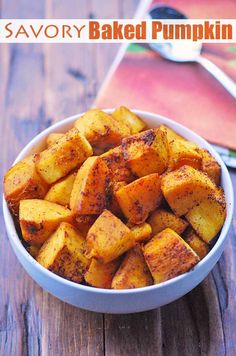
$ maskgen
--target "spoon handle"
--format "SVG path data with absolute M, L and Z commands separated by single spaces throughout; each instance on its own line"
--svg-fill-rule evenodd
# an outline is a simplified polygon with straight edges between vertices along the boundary
M 236 100 L 236 83 L 228 76 L 217 66 L 214 63 L 202 56 L 200 56 L 196 58 L 196 62 L 200 63 L 203 67 L 211 73 L 224 87 Z

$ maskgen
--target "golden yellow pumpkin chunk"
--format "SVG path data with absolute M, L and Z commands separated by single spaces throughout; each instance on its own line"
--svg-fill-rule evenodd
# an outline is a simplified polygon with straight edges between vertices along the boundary
M 26 241 L 30 244 L 38 246 L 42 245 L 45 241 L 57 228 L 60 223 L 64 221 L 67 222 L 71 222 L 72 220 L 71 211 L 60 205 L 50 202 L 44 200 L 34 199 L 30 199 L 26 200 L 21 200 L 20 204 L 19 215 L 19 220 L 23 238 Z
M 140 246 L 136 246 L 136 247 L 128 251 L 126 255 L 114 277 L 112 281 L 112 289 L 128 289 L 145 287 L 153 284 L 153 280 L 147 265 L 143 256 L 142 250 L 141 250 Z
M 85 136 L 92 146 L 98 147 L 105 148 L 113 147 L 120 144 L 123 138 L 130 135 L 130 130 L 127 124 L 119 122 L 110 115 L 104 112 L 99 109 L 92 109 L 87 112 L 75 122 L 75 127 Z
M 124 106 L 122 106 L 118 108 L 112 113 L 112 115 L 115 119 L 128 125 L 131 134 L 135 134 L 143 130 L 146 126 L 146 124 L 135 114 L 127 108 Z
M 14 215 L 18 215 L 19 210 L 19 206 L 20 200 L 26 199 L 37 198 L 44 198 L 48 189 L 48 185 L 40 176 L 35 168 L 35 156 L 31 155 L 17 163 L 5 174 L 4 181 L 4 192 L 5 198 L 8 204 L 9 208 Z
M 168 144 L 167 139 L 166 132 L 159 129 L 150 129 L 135 135 L 131 136 L 122 140 L 122 148 L 124 157 L 132 171 L 136 175 L 140 177 L 154 173 L 162 174 L 166 169 L 168 165 Z
M 222 190 L 218 189 L 215 193 L 208 194 L 205 199 L 201 201 L 198 205 L 195 206 L 187 213 L 186 218 L 197 233 L 206 243 L 210 242 L 218 233 L 222 227 L 224 223 L 226 215 L 226 205 L 224 195 Z
M 47 137 L 46 141 L 47 147 L 48 147 L 55 143 L 61 138 L 65 135 L 62 133 L 50 133 Z
M 157 208 L 160 203 L 162 198 L 161 189 L 160 190 L 161 183 L 160 176 L 156 173 L 140 178 L 118 190 L 115 194 L 122 211 L 129 221 L 130 222 L 136 224 L 140 224 L 144 222 L 147 218 L 150 212 Z
M 152 238 L 143 248 L 144 256 L 149 268 L 155 283 L 156 284 L 160 283 L 175 277 L 184 273 L 188 271 L 192 268 L 199 262 L 199 258 L 195 252 L 191 248 L 178 234 L 171 229 L 167 228 Z
M 88 256 L 91 258 L 95 258 L 99 260 L 104 263 L 107 263 L 115 259 L 134 246 L 135 242 L 134 237 L 131 230 L 119 219 L 115 216 L 108 210 L 104 210 L 104 211 L 98 218 L 92 226 L 89 231 L 87 236 Z
M 185 140 L 182 136 L 178 134 L 173 130 L 167 126 L 165 125 L 161 125 L 159 128 L 160 130 L 165 131 L 167 135 L 167 139 L 168 143 L 170 143 L 175 140 L 177 139 L 180 140 L 178 139 L 185 141 Z
M 121 146 L 120 146 L 113 148 L 101 155 L 101 157 L 105 162 L 111 172 L 111 177 L 112 181 L 117 182 L 123 181 L 128 183 L 134 180 L 134 176 L 127 164 L 127 163 L 124 158 Z
M 51 187 L 47 193 L 44 199 L 64 206 L 69 206 L 70 200 L 70 198 L 72 190 L 76 175 L 76 173 L 73 173 L 55 183 Z
M 201 259 L 202 259 L 206 256 L 209 251 L 209 247 L 207 243 L 202 240 L 194 231 L 193 229 L 190 229 L 184 233 L 184 239 L 196 253 L 199 257 Z
M 220 184 L 221 171 L 221 167 L 220 166 L 214 157 L 206 150 L 203 149 L 199 151 L 202 155 L 202 169 L 212 180 L 217 186 Z
M 120 259 L 119 258 L 105 264 L 93 258 L 91 261 L 90 265 L 84 277 L 86 282 L 90 285 L 99 288 L 105 288 L 107 289 L 111 288 L 112 279 L 113 279 L 115 273 L 118 268 L 120 263 Z
M 187 226 L 188 224 L 186 221 L 179 217 L 178 217 L 171 212 L 161 208 L 159 208 L 153 212 L 150 216 L 147 221 L 151 226 L 152 230 L 152 234 L 153 236 L 165 229 L 170 228 L 180 235 L 181 235 Z
M 150 238 L 152 233 L 152 229 L 150 225 L 147 223 L 142 223 L 144 224 L 137 225 L 131 224 L 127 224 L 127 225 L 131 230 L 133 234 L 134 238 L 136 242 L 141 242 L 146 241 Z
M 85 272 L 89 264 L 89 260 L 85 256 L 86 245 L 86 241 L 73 226 L 67 223 L 61 223 L 56 232 L 44 243 L 39 252 L 37 257 L 37 261 L 44 267 L 49 270 L 65 278 L 73 281 L 79 283 L 82 281 Z
M 79 170 L 76 177 L 71 194 L 70 203 L 70 207 L 74 215 L 89 215 L 100 214 L 106 206 L 106 195 L 107 179 L 109 175 L 109 170 L 103 160 L 99 157 L 89 157 L 84 163 Z
M 161 188 L 164 196 L 174 213 L 178 216 L 184 215 L 191 209 L 205 199 L 206 196 L 210 195 L 216 191 L 217 187 L 206 174 L 193 168 L 189 166 L 183 166 L 177 170 L 170 172 L 163 177 L 162 180 Z
M 169 170 L 174 170 L 184 165 L 192 166 L 192 167 L 197 169 L 201 169 L 202 161 L 202 157 L 200 153 L 198 151 L 198 147 L 193 143 L 192 142 L 181 139 L 174 139 L 173 141 L 169 143 L 169 164 L 168 166 Z
M 55 182 L 61 178 L 67 175 L 72 170 L 80 166 L 88 157 L 92 155 L 93 151 L 89 143 L 84 136 L 81 135 L 79 131 L 75 127 L 69 131 L 65 135 L 53 144 L 39 154 L 36 164 L 36 168 L 41 176 L 46 182 L 50 184 Z

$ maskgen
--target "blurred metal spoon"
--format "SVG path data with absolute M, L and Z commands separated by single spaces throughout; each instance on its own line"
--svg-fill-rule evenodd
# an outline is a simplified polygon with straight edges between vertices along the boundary
M 169 60 L 177 62 L 196 62 L 200 64 L 214 76 L 235 99 L 236 97 L 236 83 L 228 76 L 217 66 L 212 62 L 201 55 L 202 43 L 196 43 L 170 42 L 168 43 L 150 43 L 150 47 L 157 52 L 163 57 Z M 149 18 L 154 19 L 187 19 L 187 17 L 176 9 L 166 6 L 156 6 L 150 10 L 149 14 Z

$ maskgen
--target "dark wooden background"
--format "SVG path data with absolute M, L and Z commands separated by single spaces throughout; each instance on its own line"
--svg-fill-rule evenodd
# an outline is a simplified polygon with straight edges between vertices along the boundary
M 3 219 L 0 225 L 1 232 L 0 247 L 0 355 L 8 356 L 15 355 L 115 355 L 182 355 L 236 355 L 236 243 L 235 239 L 236 223 L 232 225 L 225 251 L 218 264 L 204 282 L 184 297 L 175 302 L 156 310 L 132 315 L 103 315 L 77 309 L 58 300 L 41 289 L 24 271 L 16 259 L 7 239 Z M 0 45 L 0 130 L 1 174 L 5 172 L 24 145 L 40 131 L 60 119 L 87 109 L 93 102 L 117 50 L 118 45 L 64 45 L 60 44 L 48 45 L 5 45 Z M 0 0 L 0 13 L 3 18 L 86 18 L 113 18 L 132 17 L 139 0 L 114 0 L 110 1 L 90 0 Z M 236 187 L 236 173 L 231 171 L 232 178 Z

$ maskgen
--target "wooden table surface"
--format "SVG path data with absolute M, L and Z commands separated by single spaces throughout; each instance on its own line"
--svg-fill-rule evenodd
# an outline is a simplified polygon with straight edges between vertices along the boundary
M 41 289 L 24 271 L 16 259 L 8 241 L 3 220 L 0 226 L 1 231 L 0 248 L 0 355 L 8 356 L 15 355 L 115 355 L 192 355 L 236 355 L 236 261 L 236 242 L 235 238 L 236 224 L 232 224 L 224 253 L 211 274 L 195 289 L 179 300 L 159 309 L 143 313 L 127 315 L 104 315 L 81 310 L 61 302 Z M 21 44 L 19 45 L 0 45 L 0 90 L 1 174 L 5 172 L 23 146 L 39 132 L 60 119 L 87 109 L 92 103 L 117 50 L 118 45 L 64 45 L 60 44 L 48 45 Z M 137 5 L 137 0 L 116 0 L 110 1 L 88 0 L 43 0 L 39 1 L 25 0 L 0 0 L 0 13 L 3 18 L 89 18 L 114 18 L 131 17 Z M 231 175 L 236 187 L 236 173 L 232 171 Z

